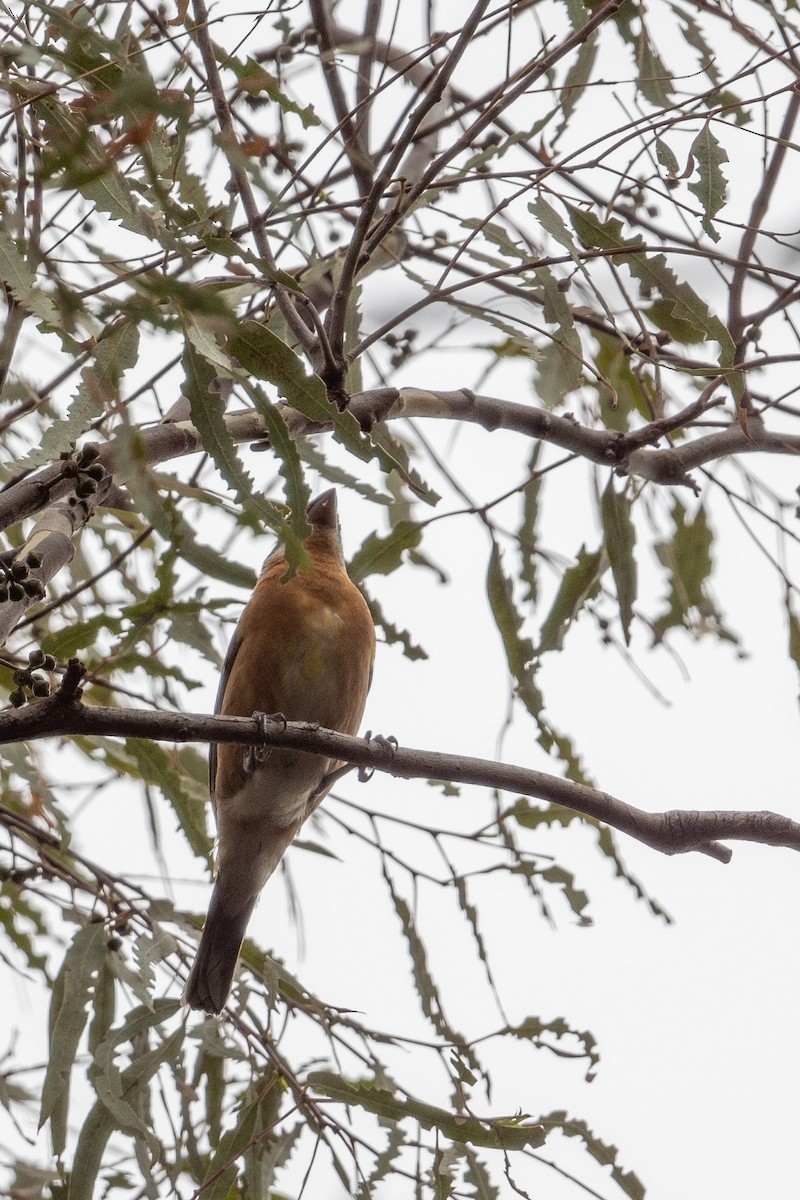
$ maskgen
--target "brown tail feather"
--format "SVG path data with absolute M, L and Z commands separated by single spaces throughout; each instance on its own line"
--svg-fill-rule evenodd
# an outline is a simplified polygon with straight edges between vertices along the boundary
M 199 1009 L 211 1014 L 218 1014 L 223 1009 L 230 991 L 239 953 L 256 900 L 256 896 L 242 909 L 233 916 L 226 912 L 220 898 L 219 883 L 213 890 L 207 919 L 202 934 L 195 961 L 183 994 L 183 1003 L 193 1009 Z

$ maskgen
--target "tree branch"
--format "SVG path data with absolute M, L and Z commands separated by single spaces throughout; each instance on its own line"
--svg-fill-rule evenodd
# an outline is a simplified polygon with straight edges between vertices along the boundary
M 733 852 L 718 839 L 746 841 L 800 850 L 800 824 L 774 812 L 672 810 L 648 813 L 601 791 L 529 768 L 466 756 L 394 746 L 384 738 L 355 738 L 300 722 L 285 722 L 280 716 L 226 717 L 192 713 L 155 712 L 85 705 L 80 699 L 81 663 L 71 659 L 61 689 L 53 696 L 21 708 L 0 711 L 0 744 L 71 734 L 133 737 L 173 742 L 228 742 L 249 746 L 279 746 L 320 754 L 359 767 L 362 773 L 376 770 L 398 778 L 438 779 L 508 791 L 568 808 L 601 821 L 660 852 L 670 854 L 698 851 L 727 864 Z

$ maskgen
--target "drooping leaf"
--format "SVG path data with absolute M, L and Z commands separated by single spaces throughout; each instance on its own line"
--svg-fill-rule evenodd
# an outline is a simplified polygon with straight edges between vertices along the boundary
M 557 329 L 551 344 L 551 352 L 538 369 L 538 388 L 544 402 L 551 406 L 559 404 L 567 393 L 579 387 L 583 380 L 583 351 L 570 306 L 551 270 L 547 267 L 537 267 L 533 274 L 543 296 L 543 314 L 547 322 L 556 325 Z
M 368 1079 L 352 1080 L 328 1071 L 313 1071 L 307 1078 L 307 1085 L 335 1100 L 361 1108 L 391 1122 L 396 1122 L 408 1117 L 419 1122 L 423 1128 L 438 1130 L 441 1135 L 455 1142 L 509 1151 L 528 1147 L 535 1148 L 543 1145 L 546 1135 L 540 1124 L 526 1124 L 526 1117 L 482 1120 L 446 1110 L 408 1096 L 400 1096 Z
M 578 553 L 576 563 L 564 572 L 559 588 L 550 610 L 542 625 L 537 650 L 538 654 L 561 649 L 564 638 L 571 624 L 579 615 L 587 601 L 599 594 L 601 577 L 606 568 L 602 549 L 589 553 L 583 545 Z
M 699 200 L 703 210 L 702 227 L 714 242 L 719 242 L 720 235 L 713 223 L 713 219 L 726 202 L 727 181 L 721 169 L 722 165 L 729 161 L 727 153 L 711 132 L 710 122 L 706 122 L 703 128 L 693 141 L 691 150 L 697 166 L 698 180 L 689 183 L 689 189 Z
M 614 486 L 614 478 L 610 476 L 601 498 L 600 513 L 603 527 L 605 551 L 612 570 L 617 596 L 621 624 L 626 644 L 630 643 L 630 626 L 633 615 L 633 607 L 637 594 L 637 567 L 634 551 L 636 536 L 635 529 L 631 516 L 631 503 L 624 491 L 617 492 Z
M 670 628 L 683 627 L 698 635 L 711 633 L 724 640 L 738 644 L 738 636 L 727 627 L 709 589 L 713 566 L 712 552 L 714 537 L 703 505 L 699 506 L 693 518 L 689 517 L 687 510 L 680 500 L 675 499 L 671 513 L 674 529 L 672 537 L 656 544 L 655 550 L 660 562 L 668 570 L 669 588 L 666 609 L 659 614 L 653 623 L 654 640 L 660 640 Z
M 523 509 L 521 522 L 517 534 L 520 550 L 521 561 L 520 578 L 527 588 L 523 598 L 524 602 L 535 606 L 539 591 L 537 566 L 538 526 L 542 481 L 537 473 L 543 442 L 538 441 L 533 444 L 527 466 L 528 473 L 532 478 L 525 486 L 522 496 Z
M 39 1123 L 40 1128 L 49 1120 L 54 1152 L 60 1156 L 65 1149 L 70 1090 L 70 1079 L 80 1040 L 88 1018 L 88 1008 L 96 976 L 104 960 L 108 935 L 103 923 L 99 921 L 79 929 L 67 950 L 53 987 L 49 1018 L 49 1054 L 42 1090 Z

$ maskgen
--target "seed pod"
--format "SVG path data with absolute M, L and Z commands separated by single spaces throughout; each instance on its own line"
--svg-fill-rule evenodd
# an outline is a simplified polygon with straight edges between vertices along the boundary
M 14 707 L 19 707 L 25 704 L 26 700 L 25 693 L 20 689 L 12 691 L 9 695 L 9 702 Z
M 25 579 L 29 573 L 29 568 L 27 562 L 23 560 L 17 559 L 11 564 L 11 572 L 12 578 L 20 581 Z
M 23 600 L 25 596 L 25 591 L 22 585 L 15 581 L 10 584 L 9 591 L 10 599 L 15 602 Z

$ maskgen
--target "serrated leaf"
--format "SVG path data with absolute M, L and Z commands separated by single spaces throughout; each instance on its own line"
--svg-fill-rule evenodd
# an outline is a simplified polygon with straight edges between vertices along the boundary
M 60 324 L 60 316 L 56 303 L 37 285 L 35 274 L 13 240 L 5 230 L 0 230 L 0 279 L 6 284 L 17 301 L 25 308 L 48 324 L 56 326 Z
M 497 546 L 493 544 L 487 572 L 487 594 L 494 619 L 506 653 L 506 658 L 510 669 L 515 678 L 523 676 L 533 656 L 533 645 L 530 640 L 521 636 L 522 618 L 514 605 L 512 584 L 503 572 L 500 552 Z
M 546 322 L 557 325 L 557 334 L 552 343 L 552 356 L 558 364 L 556 370 L 549 369 L 545 380 L 540 369 L 539 376 L 539 388 L 546 403 L 553 405 L 559 403 L 567 393 L 579 387 L 583 380 L 583 351 L 570 306 L 562 293 L 552 272 L 548 267 L 539 267 L 534 270 L 534 277 L 543 294 L 543 311 Z
M 544 442 L 534 441 L 527 465 L 528 474 L 533 477 L 525 486 L 522 497 L 523 505 L 521 522 L 517 534 L 521 558 L 520 580 L 528 587 L 522 599 L 534 606 L 538 598 L 537 549 L 538 545 L 538 526 L 542 480 L 537 474 L 539 460 Z
M 56 460 L 62 452 L 73 449 L 78 439 L 98 417 L 119 406 L 119 385 L 122 374 L 135 365 L 138 351 L 139 335 L 136 325 L 128 319 L 122 319 L 95 344 L 91 361 L 81 371 L 81 386 L 70 402 L 66 417 L 54 421 L 44 432 L 37 448 L 16 463 L 17 469 L 28 468 Z
M 270 447 L 277 460 L 279 474 L 284 479 L 284 490 L 290 513 L 284 520 L 281 532 L 281 538 L 290 567 L 298 566 L 307 560 L 301 539 L 307 534 L 308 528 L 305 516 L 311 495 L 305 480 L 302 463 L 296 443 L 292 440 L 280 411 L 256 384 L 248 382 L 245 386 L 263 420 L 268 434 Z
M 401 566 L 405 552 L 420 545 L 422 533 L 421 528 L 417 523 L 409 521 L 399 521 L 388 535 L 382 536 L 376 533 L 369 534 L 349 563 L 349 575 L 357 583 L 372 575 L 388 575 Z
M 664 255 L 645 254 L 642 242 L 637 239 L 625 239 L 622 235 L 622 223 L 616 218 L 603 222 L 591 212 L 567 205 L 570 218 L 579 237 L 585 245 L 609 251 L 617 251 L 615 261 L 624 263 L 641 284 L 644 295 L 648 298 L 654 294 L 665 302 L 671 315 L 678 320 L 690 324 L 702 335 L 716 340 L 720 347 L 719 362 L 726 374 L 727 381 L 735 397 L 740 401 L 743 394 L 744 382 L 740 372 L 733 370 L 735 348 L 729 332 L 720 319 L 711 313 L 706 305 L 687 283 L 679 281 L 668 265 Z
M 445 1015 L 439 990 L 428 965 L 426 945 L 420 935 L 410 907 L 396 889 L 383 863 L 382 871 L 396 914 L 399 918 L 411 960 L 413 981 L 419 998 L 422 1011 L 437 1033 L 449 1043 L 463 1046 L 465 1057 L 476 1070 L 482 1069 L 465 1038 L 452 1029 Z
M 216 55 L 220 63 L 234 72 L 241 88 L 250 95 L 255 96 L 264 93 L 287 114 L 293 114 L 299 117 L 305 129 L 319 125 L 320 120 L 311 104 L 301 107 L 282 90 L 276 77 L 266 70 L 263 65 L 251 57 L 243 62 L 237 59 L 226 50 L 215 46 Z
M 633 606 L 637 593 L 637 566 L 634 554 L 636 535 L 630 513 L 631 503 L 624 491 L 618 493 L 614 486 L 614 479 L 611 475 L 601 498 L 600 512 L 604 535 L 604 544 L 613 575 L 617 596 L 621 624 L 626 645 L 630 643 L 630 626 L 633 615 Z
M 117 165 L 82 118 L 61 102 L 49 91 L 43 94 L 36 86 L 15 82 L 15 90 L 31 103 L 41 118 L 47 135 L 44 159 L 45 176 L 56 177 L 58 185 L 67 190 L 76 190 L 103 212 L 121 223 L 124 228 L 149 238 L 164 240 L 166 231 L 159 228 L 150 212 L 140 205 L 127 181 Z
M 66 661 L 88 647 L 94 646 L 100 633 L 105 630 L 118 634 L 124 626 L 121 617 L 112 616 L 104 612 L 84 622 L 77 622 L 62 629 L 46 633 L 41 639 L 40 644 L 45 653 L 50 653 L 60 660 Z
M 556 146 L 563 134 L 570 126 L 570 120 L 578 102 L 585 93 L 587 86 L 591 81 L 592 74 L 598 51 L 599 41 L 598 31 L 595 30 L 578 48 L 559 93 L 559 109 L 560 123 L 551 141 L 551 149 Z M 587 15 L 584 9 L 584 20 Z
M 717 243 L 721 237 L 713 224 L 713 218 L 724 205 L 726 198 L 727 181 L 720 167 L 729 160 L 726 152 L 711 132 L 709 121 L 692 142 L 691 151 L 697 166 L 698 180 L 688 185 L 690 190 L 698 199 L 703 209 L 702 228 Z
M 351 1080 L 329 1071 L 314 1071 L 307 1077 L 307 1085 L 337 1101 L 364 1109 L 388 1121 L 397 1122 L 409 1117 L 416 1121 L 426 1129 L 436 1129 L 445 1137 L 457 1143 L 464 1143 L 508 1151 L 539 1147 L 544 1143 L 546 1135 L 541 1126 L 524 1124 L 524 1120 L 494 1119 L 482 1121 L 478 1118 L 450 1112 L 411 1097 L 400 1097 L 369 1079 Z
M 109 956 L 115 952 L 109 950 L 103 959 L 99 968 L 93 996 L 93 1014 L 89 1029 L 88 1044 L 89 1051 L 93 1054 L 107 1035 L 114 1022 L 116 1007 L 116 976 L 109 964 Z
M 574 1028 L 563 1018 L 545 1021 L 538 1017 L 530 1016 L 518 1024 L 507 1026 L 503 1032 L 513 1037 L 531 1042 L 536 1048 L 548 1050 L 557 1056 L 566 1052 L 557 1044 L 561 1039 L 576 1040 L 581 1044 L 584 1056 L 589 1060 L 588 1075 L 600 1060 L 596 1039 L 592 1033 L 586 1030 L 580 1031 Z M 552 1035 L 556 1040 L 555 1045 L 547 1035 Z M 574 1058 L 574 1051 L 569 1051 L 569 1056 Z
M 673 505 L 671 516 L 675 527 L 673 536 L 657 544 L 655 548 L 658 559 L 669 572 L 669 590 L 666 609 L 657 616 L 653 624 L 655 640 L 659 640 L 669 628 L 682 626 L 696 633 L 713 633 L 724 640 L 738 643 L 738 637 L 726 627 L 709 589 L 713 566 L 712 550 L 714 537 L 703 506 L 699 506 L 693 518 L 689 518 L 685 506 L 677 499 Z
M 158 788 L 170 803 L 178 819 L 180 827 L 192 851 L 208 862 L 213 844 L 207 830 L 205 805 L 199 804 L 194 794 L 189 794 L 183 777 L 176 767 L 172 756 L 156 743 L 142 739 L 128 738 L 125 742 L 125 748 L 138 769 L 142 780 L 150 785 Z
M 308 500 L 308 491 L 298 501 L 294 489 L 289 500 L 293 512 L 301 514 L 304 519 L 298 536 L 297 522 L 291 523 L 282 511 L 262 494 L 243 465 L 224 420 L 225 402 L 222 395 L 213 389 L 215 382 L 228 365 L 227 356 L 220 362 L 220 353 L 216 348 L 209 350 L 208 339 L 200 339 L 197 323 L 187 317 L 185 326 L 187 334 L 183 358 L 184 376 L 184 393 L 189 400 L 192 422 L 199 432 L 204 448 L 210 455 L 216 467 L 241 504 L 252 511 L 268 527 L 286 537 L 287 557 L 294 566 L 303 559 L 301 547 L 302 535 L 307 528 L 304 518 Z M 271 444 L 285 450 L 279 432 L 269 424 Z M 258 404 L 263 416 L 268 405 Z
M 676 179 L 680 174 L 680 165 L 675 155 L 667 143 L 662 138 L 656 138 L 655 145 L 657 159 L 659 163 L 666 171 L 668 179 Z
M 587 600 L 594 598 L 600 591 L 600 580 L 605 569 L 603 551 L 587 552 L 583 545 L 578 553 L 576 564 L 565 571 L 550 611 L 542 624 L 537 652 L 541 654 L 561 649 L 566 632 L 582 610 Z
M 43 916 L 29 901 L 24 894 L 24 887 L 10 880 L 4 880 L 0 886 L 0 928 L 8 942 L 16 947 L 24 957 L 28 966 L 42 975 L 44 980 L 48 979 L 48 956 L 39 951 L 33 937 L 49 933 L 48 926 Z M 0 1077 L 0 1087 L 2 1087 L 2 1077 Z
M 179 1027 L 169 1039 L 148 1053 L 138 1055 L 132 1065 L 120 1073 L 113 1064 L 113 1053 L 117 1047 L 172 1016 L 180 1009 L 180 1003 L 176 1000 L 156 999 L 151 1010 L 142 1007 L 131 1011 L 122 1026 L 100 1045 L 90 1072 L 101 1087 L 111 1106 L 99 1097 L 83 1124 L 75 1151 L 69 1184 L 69 1200 L 93 1200 L 96 1195 L 95 1186 L 108 1140 L 121 1123 L 130 1122 L 130 1127 L 136 1129 L 140 1120 L 133 1106 L 125 1100 L 126 1094 L 135 1096 L 136 1089 L 145 1086 L 167 1058 L 174 1054 L 184 1038 L 184 1027 Z M 112 1077 L 114 1090 L 110 1091 Z
M 492 1183 L 487 1169 L 470 1146 L 466 1145 L 463 1150 L 466 1160 L 466 1166 L 464 1172 L 464 1182 L 472 1187 L 474 1200 L 500 1200 L 500 1192 Z
M 245 565 L 225 559 L 210 546 L 198 542 L 193 529 L 169 498 L 165 498 L 156 485 L 140 435 L 133 427 L 121 424 L 116 427 L 112 441 L 114 453 L 116 478 L 129 489 L 139 509 L 169 545 L 202 574 L 251 591 L 256 579 L 254 571 Z
M 558 1129 L 567 1137 L 577 1137 L 582 1141 L 589 1154 L 600 1164 L 611 1168 L 611 1177 L 617 1185 L 630 1200 L 644 1200 L 645 1190 L 638 1178 L 631 1172 L 627 1172 L 621 1169 L 617 1162 L 618 1151 L 616 1147 L 604 1142 L 595 1135 L 584 1121 L 572 1118 L 564 1111 L 558 1111 L 541 1118 L 544 1126 L 548 1129 Z
M 344 447 L 363 461 L 378 458 L 385 470 L 398 470 L 403 474 L 401 465 L 362 432 L 354 416 L 348 411 L 341 412 L 328 398 L 324 384 L 317 375 L 308 375 L 300 358 L 289 346 L 266 326 L 250 319 L 238 326 L 228 345 L 229 354 L 237 360 L 247 372 L 272 383 L 290 406 L 311 421 L 322 424 L 332 423 L 334 436 Z
M 375 626 L 381 630 L 388 645 L 398 644 L 402 647 L 404 656 L 412 661 L 427 660 L 428 656 L 424 648 L 414 641 L 410 632 L 394 624 L 385 613 L 381 605 L 370 595 L 364 593 Z
M 594 361 L 602 380 L 592 380 L 592 386 L 596 387 L 600 406 L 600 417 L 606 429 L 628 432 L 631 422 L 631 416 L 636 413 L 646 421 L 651 420 L 657 398 L 651 372 L 641 364 L 637 364 L 634 372 L 631 357 L 621 339 L 596 331 L 597 349 Z
M 39 1129 L 49 1120 L 54 1152 L 59 1157 L 65 1149 L 71 1072 L 74 1065 L 80 1039 L 88 1019 L 88 1008 L 95 977 L 106 955 L 107 932 L 103 923 L 93 923 L 79 930 L 67 950 L 53 986 L 49 1017 L 49 1045 L 48 1062 L 42 1087 L 39 1123 Z

